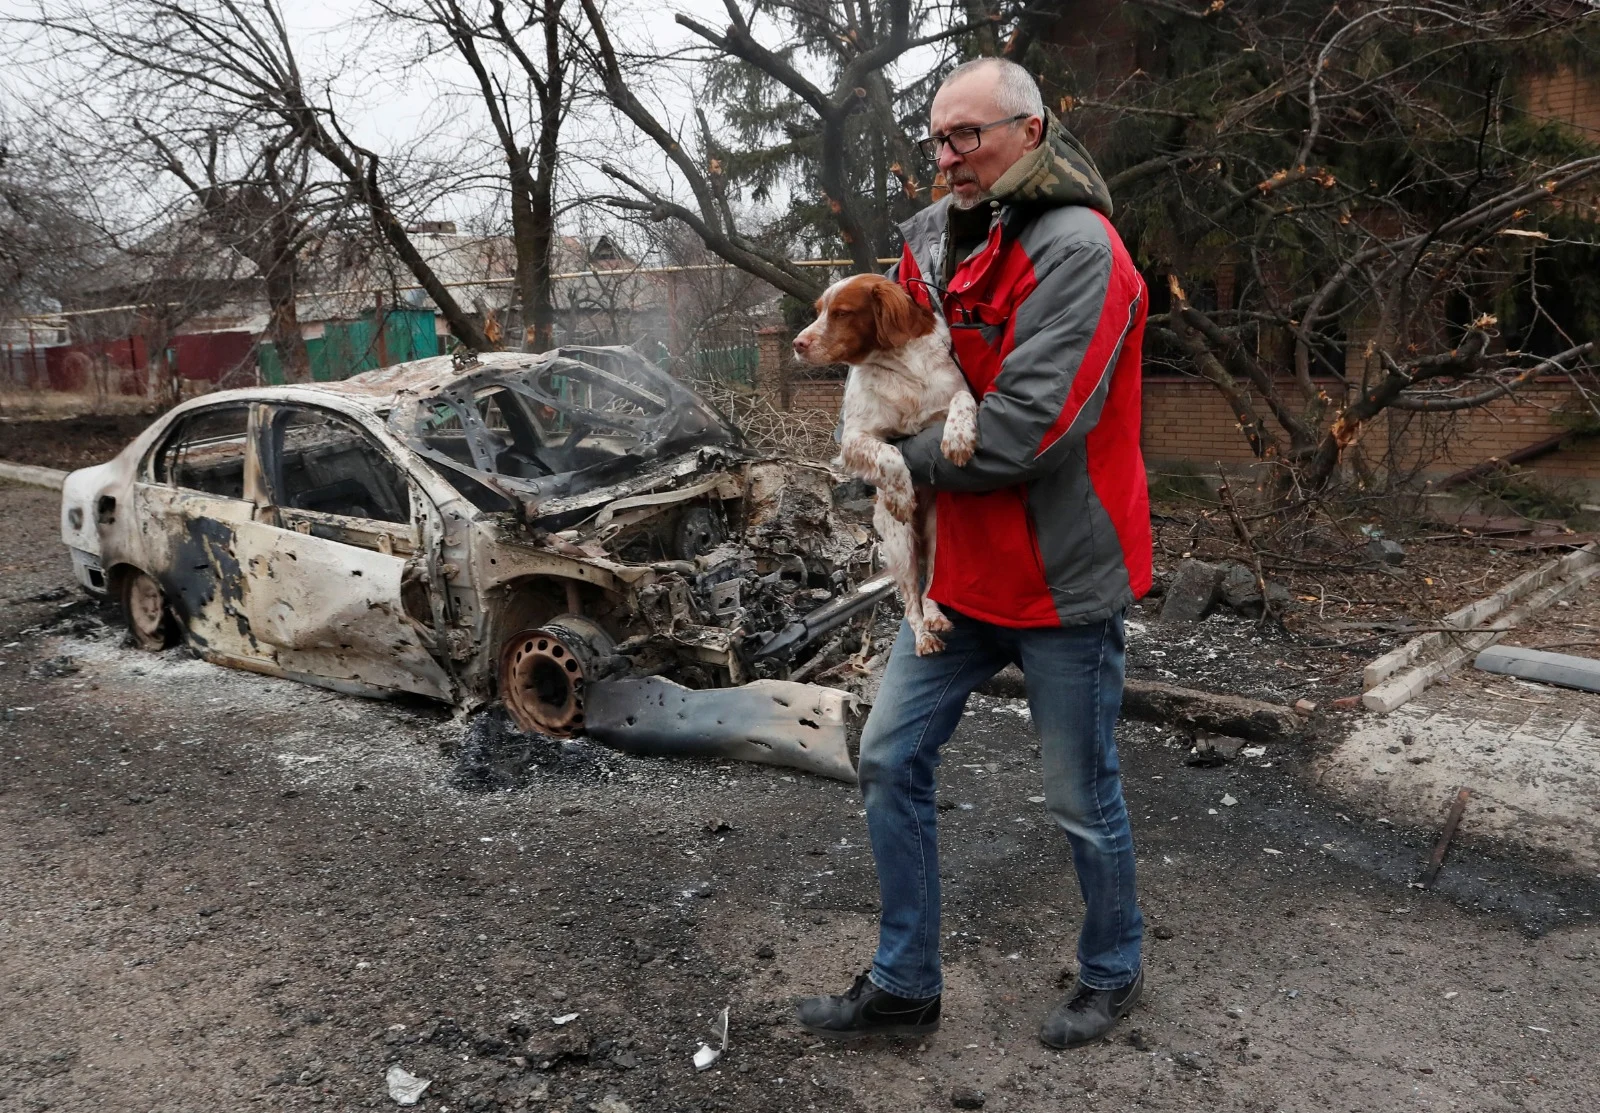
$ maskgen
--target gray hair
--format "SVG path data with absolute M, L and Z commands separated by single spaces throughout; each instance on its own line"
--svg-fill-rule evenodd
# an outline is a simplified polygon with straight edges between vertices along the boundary
M 943 85 L 948 85 L 963 77 L 984 75 L 992 79 L 997 106 L 1001 112 L 1010 115 L 1026 115 L 1044 118 L 1045 112 L 1041 93 L 1038 84 L 1028 70 L 1015 62 L 995 57 L 982 57 L 962 64 L 954 69 L 944 78 Z

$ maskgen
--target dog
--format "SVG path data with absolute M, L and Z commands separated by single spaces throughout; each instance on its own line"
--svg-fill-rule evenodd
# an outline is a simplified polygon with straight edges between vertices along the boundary
M 951 353 L 948 327 L 940 316 L 916 301 L 902 286 L 880 275 L 855 275 L 832 284 L 816 302 L 817 318 L 792 341 L 797 358 L 810 365 L 849 364 L 849 372 L 843 400 L 841 454 L 846 471 L 878 489 L 873 524 L 882 540 L 885 563 L 905 601 L 905 612 L 919 656 L 940 652 L 945 645 L 938 635 L 953 628 L 937 604 L 923 594 L 924 575 L 930 582 L 935 554 L 936 520 L 933 492 L 916 489 L 899 450 L 888 439 L 914 434 L 941 419 L 946 422 L 940 449 L 955 465 L 966 465 L 977 448 L 977 404 Z

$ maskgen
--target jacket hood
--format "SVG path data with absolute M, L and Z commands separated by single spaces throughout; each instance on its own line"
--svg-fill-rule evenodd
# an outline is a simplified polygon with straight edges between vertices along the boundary
M 1006 203 L 1016 203 L 1044 207 L 1082 205 L 1095 209 L 1109 218 L 1114 210 L 1107 185 L 1089 153 L 1052 112 L 1046 110 L 1046 134 L 1044 142 L 1013 164 L 995 183 L 989 193 L 990 198 Z

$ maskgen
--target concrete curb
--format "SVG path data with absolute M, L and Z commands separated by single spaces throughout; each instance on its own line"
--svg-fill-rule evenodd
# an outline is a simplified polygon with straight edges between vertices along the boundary
M 1386 715 L 1414 698 L 1530 617 L 1578 590 L 1600 575 L 1600 562 L 1592 545 L 1575 551 L 1513 580 L 1494 594 L 1446 617 L 1442 625 L 1461 626 L 1460 633 L 1430 632 L 1367 665 L 1364 676 L 1363 707 Z M 1497 615 L 1496 620 L 1482 627 L 1475 624 Z M 1431 660 L 1422 660 L 1437 648 L 1443 650 Z
M 1591 544 L 1547 563 L 1512 580 L 1490 595 L 1444 617 L 1438 625 L 1458 628 L 1464 633 L 1473 633 L 1485 622 L 1518 601 L 1550 583 L 1566 578 L 1580 569 L 1597 561 L 1595 546 Z M 1403 669 L 1426 656 L 1430 650 L 1446 647 L 1457 634 L 1434 631 L 1420 636 L 1370 663 L 1364 670 L 1363 687 L 1369 690 L 1379 686 Z
M 56 469 L 0 461 L 0 480 L 7 480 L 60 491 L 68 472 Z

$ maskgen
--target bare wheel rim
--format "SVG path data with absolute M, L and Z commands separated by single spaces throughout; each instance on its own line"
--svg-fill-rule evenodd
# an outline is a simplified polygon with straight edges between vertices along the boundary
M 525 630 L 506 641 L 501 648 L 499 679 L 501 695 L 508 713 L 521 729 L 565 737 L 584 731 L 586 690 L 600 662 L 612 651 L 614 643 L 608 631 L 592 620 L 577 614 L 563 614 L 551 620 L 543 627 Z
M 526 632 L 509 641 L 503 650 L 501 665 L 501 690 L 508 711 L 519 726 L 556 735 L 571 734 L 582 727 L 584 674 L 581 662 L 562 641 L 545 630 Z
M 164 647 L 165 605 L 164 595 L 158 583 L 145 572 L 134 573 L 124 590 L 124 610 L 130 630 L 139 646 L 146 649 L 160 649 Z

